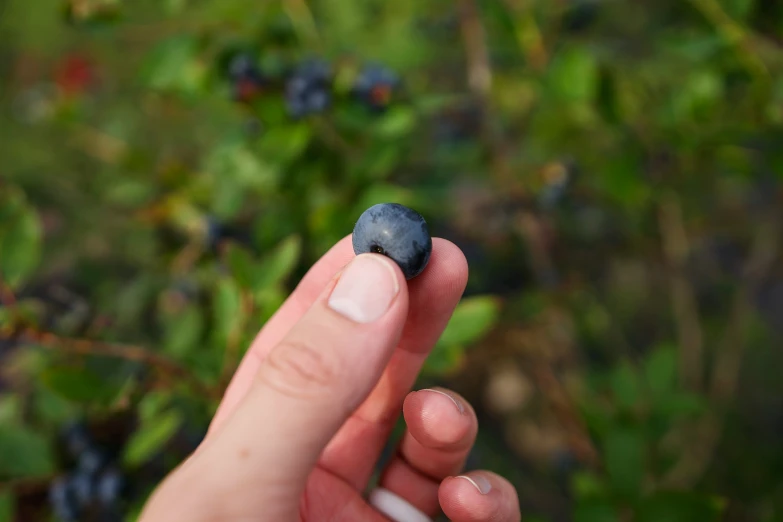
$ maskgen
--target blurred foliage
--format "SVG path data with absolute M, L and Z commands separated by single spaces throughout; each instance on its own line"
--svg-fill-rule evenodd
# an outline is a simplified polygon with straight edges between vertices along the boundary
M 5 0 L 0 3 L 0 158 L 0 520 L 51 520 L 44 502 L 52 479 L 69 469 L 59 433 L 74 419 L 83 419 L 111 450 L 133 484 L 122 508 L 132 520 L 155 483 L 195 447 L 243 351 L 314 261 L 351 230 L 356 217 L 371 204 L 395 200 L 424 214 L 434 234 L 457 242 L 468 258 L 472 272 L 466 295 L 422 372 L 421 384 L 453 386 L 475 404 L 483 427 L 470 466 L 494 469 L 516 483 L 528 520 L 593 522 L 749 520 L 783 522 L 782 384 L 776 373 L 782 361 L 783 274 L 779 250 L 783 161 L 783 3 L 776 0 L 711 0 L 624 2 L 617 0 L 339 0 L 278 0 L 256 3 L 240 0 Z

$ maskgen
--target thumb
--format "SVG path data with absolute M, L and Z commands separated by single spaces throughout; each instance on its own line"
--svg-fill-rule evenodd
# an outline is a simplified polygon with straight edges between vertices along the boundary
M 365 254 L 356 257 L 328 286 L 301 319 L 262 362 L 253 386 L 238 407 L 200 455 L 214 468 L 222 470 L 222 479 L 240 486 L 247 485 L 252 497 L 249 501 L 263 507 L 265 515 L 272 504 L 296 510 L 305 484 L 323 449 L 345 421 L 374 388 L 399 340 L 407 316 L 408 302 L 407 286 L 400 270 L 389 258 L 375 254 Z M 274 502 L 270 502 L 264 490 L 274 495 Z M 290 513 L 279 513 L 283 518 Z

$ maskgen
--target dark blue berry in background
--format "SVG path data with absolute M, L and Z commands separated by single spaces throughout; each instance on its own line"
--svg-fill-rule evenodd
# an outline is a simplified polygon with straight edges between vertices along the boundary
M 77 521 L 80 516 L 80 510 L 78 504 L 78 499 L 71 482 L 67 477 L 59 477 L 51 485 L 49 492 L 49 498 L 54 515 L 63 522 Z
M 82 452 L 78 459 L 77 469 L 82 472 L 90 476 L 92 476 L 96 474 L 107 464 L 108 460 L 104 452 L 96 448 L 90 448 Z
M 120 500 L 125 486 L 124 478 L 121 472 L 117 469 L 113 468 L 109 468 L 102 473 L 98 479 L 97 486 L 97 498 L 100 503 L 105 506 L 111 506 Z
M 93 445 L 93 440 L 86 425 L 78 420 L 67 425 L 62 432 L 62 443 L 69 458 L 76 460 Z
M 96 482 L 93 475 L 81 471 L 67 477 L 71 488 L 78 503 L 82 507 L 87 507 L 91 505 L 95 496 L 96 490 Z
M 326 62 L 318 60 L 309 60 L 300 64 L 288 78 L 285 85 L 285 101 L 289 115 L 295 118 L 300 118 L 312 114 L 322 112 L 327 109 L 331 102 L 331 95 L 330 91 L 331 83 L 330 68 Z
M 352 238 L 353 248 L 356 255 L 367 253 L 377 253 L 385 255 L 397 263 L 408 280 L 420 274 L 425 268 L 430 258 L 432 250 L 432 242 L 427 225 L 423 217 L 414 210 L 396 203 L 382 203 L 369 208 L 361 215 L 354 228 Z
M 359 74 L 352 89 L 353 95 L 367 107 L 374 111 L 383 111 L 389 106 L 393 98 L 394 93 L 400 82 L 399 78 L 394 72 L 387 68 L 379 65 L 368 65 Z

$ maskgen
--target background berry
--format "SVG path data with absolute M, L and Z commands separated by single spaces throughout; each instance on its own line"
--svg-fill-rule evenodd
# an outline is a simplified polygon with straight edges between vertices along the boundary
M 400 81 L 396 73 L 387 68 L 380 65 L 370 65 L 363 68 L 359 74 L 352 90 L 354 96 L 367 107 L 374 111 L 382 111 L 388 107 L 392 101 L 396 90 L 398 88 Z
M 289 115 L 295 118 L 299 118 L 324 111 L 329 105 L 331 101 L 331 79 L 329 66 L 325 61 L 312 59 L 301 63 L 286 80 L 285 89 L 285 100 Z

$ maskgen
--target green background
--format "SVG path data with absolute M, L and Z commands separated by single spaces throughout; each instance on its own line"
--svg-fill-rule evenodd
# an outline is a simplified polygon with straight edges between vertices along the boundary
M 245 347 L 311 264 L 350 230 L 365 207 L 395 200 L 423 213 L 434 235 L 454 240 L 467 255 L 471 271 L 466 296 L 422 374 L 419 384 L 452 386 L 476 406 L 482 427 L 470 465 L 500 472 L 518 487 L 525 520 L 586 522 L 783 521 L 783 352 L 783 264 L 780 256 L 783 158 L 783 2 L 768 0 L 271 0 L 265 3 L 240 0 L 0 0 L 0 391 L 0 520 L 51 520 L 45 501 L 49 482 L 63 470 L 56 435 L 66 421 L 81 417 L 121 447 L 122 463 L 135 488 L 125 505 L 131 521 L 151 487 L 195 445 Z M 287 69 L 312 56 L 330 61 L 334 102 L 326 112 L 296 120 L 286 114 L 281 82 Z M 270 81 L 247 105 L 234 102 L 220 67 L 227 50 L 251 52 Z M 358 72 L 367 63 L 383 63 L 402 79 L 387 111 L 369 112 L 349 92 Z M 84 60 L 90 73 L 81 84 L 73 60 Z

